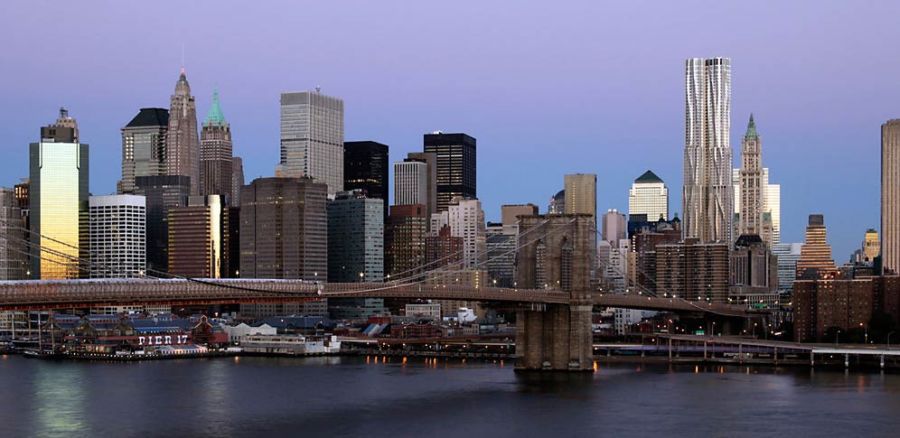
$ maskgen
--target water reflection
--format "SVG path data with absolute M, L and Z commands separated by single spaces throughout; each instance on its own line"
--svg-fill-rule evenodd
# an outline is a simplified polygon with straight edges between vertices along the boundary
M 34 361 L 33 366 L 37 367 L 34 379 L 34 396 L 33 400 L 37 431 L 37 435 L 60 435 L 67 434 L 86 435 L 88 431 L 85 422 L 85 409 L 87 408 L 85 398 L 86 391 L 84 379 L 86 368 L 67 363 L 45 362 Z

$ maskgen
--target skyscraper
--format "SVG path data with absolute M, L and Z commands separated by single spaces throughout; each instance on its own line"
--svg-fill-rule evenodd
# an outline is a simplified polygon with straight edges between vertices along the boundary
M 27 279 L 28 246 L 26 242 L 26 228 L 24 219 L 13 189 L 5 188 L 0 188 L 0 280 L 22 280 Z
M 597 178 L 596 174 L 579 174 L 568 174 L 564 176 L 565 208 L 564 212 L 567 214 L 590 214 L 596 221 L 597 215 L 596 201 L 597 199 L 596 184 Z
M 89 197 L 89 230 L 90 278 L 124 278 L 141 277 L 146 274 L 146 211 L 145 198 L 141 196 L 124 194 L 120 195 L 94 196 Z
M 790 295 L 793 288 L 792 286 L 797 277 L 797 263 L 800 257 L 803 244 L 799 243 L 779 243 L 772 246 L 772 253 L 777 256 L 778 274 L 778 290 L 781 295 Z
M 360 189 L 352 192 L 339 192 L 335 199 L 328 202 L 328 282 L 375 282 L 382 281 L 384 277 L 384 228 L 382 208 L 383 204 L 381 199 L 366 197 Z
M 463 253 L 462 257 L 463 267 L 468 269 L 481 268 L 480 264 L 486 259 L 486 246 L 485 219 L 480 200 L 474 199 L 463 199 L 458 197 L 448 206 L 449 222 L 452 237 L 463 237 Z
M 234 207 L 240 207 L 240 192 L 243 185 L 244 187 L 244 175 L 242 158 L 237 156 L 232 156 L 232 201 L 231 205 Z
M 472 198 L 477 198 L 476 181 L 476 139 L 464 133 L 447 134 L 440 131 L 424 135 L 424 153 L 434 153 L 436 157 L 436 212 L 447 211 L 455 197 Z
M 627 227 L 625 215 L 615 209 L 609 209 L 602 219 L 602 225 L 601 236 L 603 240 L 610 242 L 616 245 L 618 241 L 627 237 Z
M 89 146 L 79 142 L 77 122 L 62 108 L 57 123 L 41 128 L 41 142 L 30 144 L 30 236 L 32 260 L 32 277 L 38 279 L 78 279 L 87 268 L 78 261 L 87 259 L 88 231 L 86 226 L 88 218 Z
M 683 196 L 683 234 L 685 238 L 696 238 L 703 242 L 731 242 L 733 214 L 731 176 L 732 151 L 730 146 L 731 78 L 730 60 L 726 58 L 694 58 L 686 60 L 685 119 L 684 177 Z
M 330 195 L 343 190 L 344 176 L 344 105 L 342 100 L 321 94 L 318 89 L 314 91 L 282 93 L 280 102 L 281 148 L 281 156 L 277 174 L 287 177 L 309 177 L 326 184 Z
M 425 205 L 429 202 L 428 195 L 428 164 L 424 162 L 407 159 L 402 162 L 394 163 L 394 205 L 409 205 L 418 204 Z
M 881 242 L 882 265 L 885 273 L 891 272 L 896 273 L 900 270 L 900 119 L 893 119 L 884 123 L 881 128 L 881 138 L 882 142 L 881 157 Z
M 741 153 L 742 159 L 742 166 L 739 172 L 740 195 L 739 230 L 739 235 L 762 235 L 762 225 L 763 201 L 765 194 L 765 186 L 762 180 L 761 149 L 761 140 L 756 130 L 753 115 L 751 114 L 747 129 L 742 141 Z
M 165 175 L 175 175 L 186 176 L 190 178 L 191 195 L 199 195 L 199 181 L 200 177 L 199 162 L 199 145 L 195 99 L 191 94 L 184 68 L 182 68 L 176 85 L 174 94 L 171 96 L 166 145 L 164 157 Z
M 168 272 L 177 275 L 200 278 L 220 278 L 227 275 L 228 267 L 228 245 L 226 241 L 228 233 L 228 214 L 219 195 L 209 195 L 207 196 L 193 196 L 189 198 L 187 206 L 173 208 L 168 210 Z
M 190 193 L 190 177 L 175 175 L 159 175 L 157 176 L 139 176 L 135 178 L 135 194 L 142 195 L 146 198 L 146 211 L 147 223 L 146 228 L 147 246 L 147 262 L 148 268 L 157 271 L 168 272 L 168 213 L 170 209 L 187 205 L 187 201 Z
M 873 262 L 880 253 L 880 243 L 878 231 L 870 228 L 866 232 L 862 243 L 861 252 L 865 262 Z
M 411 161 L 420 162 L 426 164 L 426 202 L 422 202 L 426 207 L 427 218 L 437 211 L 437 157 L 435 153 L 425 152 L 418 153 L 409 153 L 404 161 Z M 395 199 L 394 205 L 402 205 Z
M 408 277 L 419 273 L 425 263 L 426 251 L 426 236 L 428 225 L 428 219 L 425 206 L 420 204 L 412 204 L 410 205 L 395 205 L 390 207 L 390 213 L 385 229 L 385 275 L 396 278 L 397 274 L 403 274 L 402 277 Z
M 388 170 L 389 162 L 389 149 L 387 145 L 372 141 L 355 141 L 344 143 L 344 191 L 363 190 L 367 198 L 382 200 L 384 217 L 387 218 L 388 208 L 389 184 Z
M 797 263 L 797 279 L 810 279 L 827 278 L 832 276 L 837 272 L 837 268 L 832 257 L 831 247 L 827 242 L 826 228 L 824 222 L 824 217 L 820 214 L 810 214 L 806 232 L 805 242 L 801 248 L 801 253 Z
M 764 167 L 761 172 L 760 191 L 762 199 L 760 226 L 760 235 L 765 242 L 771 246 L 780 242 L 780 184 L 769 184 L 769 168 Z M 733 189 L 733 202 L 734 214 L 732 235 L 736 238 L 740 234 L 742 202 L 741 177 L 741 169 L 735 168 L 732 175 Z
M 218 195 L 222 197 L 221 201 L 227 204 L 233 201 L 233 149 L 230 125 L 225 119 L 221 109 L 218 91 L 214 91 L 212 103 L 205 121 L 202 127 L 200 149 L 200 173 L 199 190 L 201 196 Z
M 121 130 L 122 142 L 122 176 L 117 185 L 117 192 L 121 194 L 132 194 L 135 190 L 135 178 L 139 176 L 155 176 L 165 174 L 165 155 L 169 118 L 169 111 L 161 108 L 141 108 L 138 114 Z
M 629 208 L 628 212 L 629 216 L 641 214 L 646 215 L 646 220 L 651 221 L 656 221 L 660 219 L 668 220 L 668 207 L 669 203 L 668 190 L 665 184 L 656 174 L 648 170 L 636 179 L 635 179 L 629 192 Z

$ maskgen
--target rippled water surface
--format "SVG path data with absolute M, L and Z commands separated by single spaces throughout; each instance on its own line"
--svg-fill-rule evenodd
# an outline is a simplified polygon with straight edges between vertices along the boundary
M 601 366 L 596 373 L 585 375 L 525 375 L 514 373 L 509 363 L 410 360 L 361 358 L 230 358 L 119 363 L 48 362 L 3 355 L 0 364 L 0 436 L 368 436 L 460 436 L 464 437 L 543 436 L 772 436 L 900 436 L 900 375 L 791 369 L 706 368 L 627 365 Z

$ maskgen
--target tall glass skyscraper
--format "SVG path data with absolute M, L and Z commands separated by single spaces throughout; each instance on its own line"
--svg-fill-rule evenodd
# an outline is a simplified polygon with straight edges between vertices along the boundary
M 683 234 L 685 238 L 696 238 L 703 242 L 731 242 L 733 213 L 732 200 L 732 151 L 730 143 L 731 87 L 731 67 L 729 58 L 692 58 L 685 61 L 685 132 L 683 206 Z
M 319 182 L 327 184 L 329 196 L 343 190 L 344 178 L 344 109 L 342 100 L 324 95 L 317 90 L 313 92 L 300 92 L 282 93 L 280 102 L 281 156 L 276 175 L 286 177 L 310 177 Z
M 65 109 L 61 109 L 57 123 L 41 128 L 41 142 L 30 144 L 30 194 L 32 277 L 36 279 L 78 279 L 86 268 L 78 259 L 87 259 L 88 232 L 87 227 L 89 168 L 88 145 L 79 143 L 76 120 L 70 117 Z

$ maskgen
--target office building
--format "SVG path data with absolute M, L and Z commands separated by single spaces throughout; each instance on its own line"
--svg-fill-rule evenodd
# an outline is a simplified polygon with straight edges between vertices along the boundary
M 426 254 L 426 241 L 428 222 L 425 205 L 420 204 L 413 204 L 409 205 L 395 205 L 390 207 L 390 212 L 385 229 L 385 273 L 388 280 L 397 280 L 415 275 L 422 271 L 425 264 Z
M 87 268 L 82 261 L 87 259 L 88 231 L 86 226 L 88 218 L 89 146 L 79 142 L 77 124 L 65 109 L 61 109 L 57 123 L 41 128 L 41 142 L 30 144 L 30 241 L 32 250 L 31 271 L 34 279 L 73 279 L 88 275 Z
M 746 133 L 743 138 L 741 150 L 742 166 L 739 172 L 740 199 L 739 224 L 739 235 L 761 235 L 762 227 L 763 200 L 765 195 L 765 186 L 762 180 L 761 149 L 761 140 L 757 132 L 753 116 L 751 113 Z
M 648 221 L 668 220 L 668 209 L 669 203 L 668 190 L 665 184 L 656 174 L 648 170 L 636 179 L 635 179 L 629 192 L 629 201 L 628 212 L 629 216 L 636 215 L 645 215 Z
M 218 91 L 214 91 L 211 106 L 202 127 L 200 143 L 200 172 L 199 191 L 201 196 L 217 195 L 221 197 L 220 201 L 224 204 L 231 205 L 233 198 L 233 153 L 232 136 L 229 123 L 225 119 L 221 108 Z
M 440 132 L 433 133 L 424 135 L 424 153 L 435 153 L 436 163 L 436 212 L 447 211 L 455 198 L 477 198 L 476 181 L 476 139 L 464 133 L 447 134 Z
M 328 216 L 328 281 L 349 283 L 354 282 L 381 282 L 384 276 L 384 242 L 383 203 L 381 199 L 369 198 L 360 190 L 349 192 L 339 192 L 335 199 L 328 202 L 327 210 Z
M 628 256 L 628 280 L 627 284 L 634 288 L 641 293 L 653 296 L 658 295 L 656 280 L 657 276 L 656 267 L 656 246 L 664 244 L 677 244 L 681 239 L 681 221 L 676 217 L 669 221 L 638 221 L 643 215 L 632 215 L 629 219 L 629 226 L 630 252 Z
M 281 131 L 280 138 L 281 156 L 277 174 L 286 177 L 309 177 L 326 184 L 329 196 L 344 190 L 344 105 L 342 100 L 321 94 L 318 89 L 313 91 L 282 93 L 280 103 L 280 119 Z
M 436 229 L 435 234 L 429 234 L 426 238 L 426 271 L 431 271 L 445 267 L 449 267 L 453 270 L 457 270 L 461 269 L 463 255 L 464 239 L 461 237 L 453 236 L 449 225 L 444 225 Z
M 257 178 L 241 189 L 240 228 L 240 277 L 248 278 L 300 279 L 323 282 L 327 279 L 327 262 L 328 258 L 327 185 L 308 178 L 276 178 Z M 272 316 L 299 313 L 307 315 L 327 315 L 327 300 L 299 304 L 267 305 L 241 305 L 241 314 L 250 317 Z
M 414 204 L 426 205 L 426 213 L 429 200 L 428 195 L 428 163 L 421 161 L 407 159 L 402 162 L 394 163 L 394 205 L 416 205 Z
M 139 176 L 156 176 L 166 174 L 165 161 L 167 135 L 169 120 L 169 111 L 161 108 L 141 108 L 138 113 L 126 126 L 121 129 L 122 145 L 122 162 L 121 179 L 117 185 L 117 192 L 121 194 L 135 194 L 135 178 Z
M 200 146 L 199 142 L 195 99 L 191 94 L 184 68 L 182 68 L 175 89 L 170 101 L 167 136 L 164 158 L 165 174 L 172 176 L 186 176 L 190 178 L 190 195 L 199 195 L 200 165 L 199 160 Z
M 419 202 L 425 205 L 428 217 L 437 212 L 437 154 L 428 152 L 421 152 L 419 153 L 409 153 L 404 161 L 408 162 L 411 161 L 424 163 L 426 166 L 426 177 L 425 202 Z M 403 205 L 395 198 L 394 205 Z
M 806 231 L 805 242 L 801 248 L 801 255 L 797 262 L 797 279 L 833 278 L 837 271 L 837 268 L 832 257 L 831 247 L 827 242 L 826 228 L 824 222 L 824 216 L 820 214 L 810 214 L 808 224 Z
M 467 269 L 483 268 L 482 264 L 486 259 L 486 240 L 484 212 L 481 207 L 481 202 L 476 199 L 468 199 L 456 198 L 448 207 L 449 225 L 453 236 L 463 238 L 463 252 L 462 257 L 463 267 Z
M 0 191 L 0 280 L 23 280 L 28 278 L 28 257 L 27 230 L 25 220 L 13 189 L 2 187 Z
M 673 297 L 691 300 L 724 303 L 729 299 L 729 250 L 730 244 L 722 242 L 718 243 L 702 243 L 695 239 L 688 239 L 679 243 L 656 245 L 656 281 L 657 293 L 667 297 Z
M 229 226 L 228 222 L 229 216 L 220 195 L 191 196 L 186 206 L 169 209 L 168 214 L 168 272 L 175 275 L 196 278 L 221 278 L 227 276 L 229 247 L 227 241 Z
M 792 291 L 792 286 L 797 277 L 797 263 L 800 257 L 803 243 L 780 243 L 773 245 L 772 250 L 773 254 L 777 256 L 778 272 L 778 288 L 779 294 L 786 296 L 790 296 Z
M 593 218 L 597 219 L 597 212 L 596 203 L 597 197 L 596 186 L 597 178 L 595 174 L 582 174 L 568 174 L 564 176 L 564 183 L 565 201 L 564 210 L 565 214 L 590 214 Z
M 616 244 L 619 240 L 627 238 L 627 228 L 625 215 L 619 212 L 615 209 L 609 209 L 602 218 L 602 225 L 601 236 L 602 240 Z
M 869 228 L 866 232 L 861 247 L 861 253 L 863 258 L 860 262 L 874 262 L 875 258 L 880 254 L 880 239 L 877 230 Z
M 516 235 L 518 230 L 518 221 L 520 216 L 532 216 L 540 214 L 538 206 L 528 203 L 530 204 L 509 204 L 501 206 L 501 222 L 504 228 L 515 226 Z
M 778 267 L 777 256 L 772 253 L 759 235 L 744 234 L 738 238 L 730 255 L 730 293 L 729 300 L 733 303 L 745 303 L 750 306 L 765 308 L 774 306 L 779 302 L 778 287 Z
M 900 272 L 900 119 L 892 119 L 881 125 L 881 242 L 882 265 L 884 273 L 895 273 Z
M 794 283 L 792 301 L 794 312 L 794 340 L 798 342 L 850 342 L 849 334 L 850 330 L 862 330 L 867 329 L 877 302 L 875 295 L 876 284 L 882 285 L 885 277 L 873 277 L 862 279 L 799 279 Z
M 484 268 L 487 272 L 490 286 L 512 288 L 515 280 L 515 262 L 518 232 L 518 225 L 506 226 L 502 223 L 487 223 L 485 243 L 486 252 Z
M 683 222 L 683 237 L 699 239 L 700 243 L 724 242 L 731 243 L 733 213 L 731 177 L 732 150 L 730 144 L 731 88 L 731 73 L 730 60 L 726 58 L 692 58 L 685 61 L 685 111 L 684 183 L 682 200 Z
M 189 176 L 171 175 L 161 175 L 157 176 L 139 176 L 135 178 L 135 194 L 144 196 L 146 201 L 146 210 L 147 264 L 148 270 L 168 272 L 168 213 L 170 209 L 187 205 L 187 201 L 190 194 L 190 180 Z
M 232 156 L 232 194 L 231 207 L 240 207 L 240 191 L 244 184 L 244 175 L 242 158 L 237 156 Z
M 355 141 L 344 143 L 344 155 L 343 159 L 344 173 L 344 191 L 362 190 L 366 197 L 370 199 L 382 199 L 384 219 L 388 213 L 389 179 L 388 175 L 389 157 L 389 146 L 373 141 Z M 395 204 L 399 203 L 395 199 Z
M 146 205 L 144 196 L 121 194 L 123 195 L 89 196 L 89 234 L 90 278 L 131 278 L 146 276 Z

